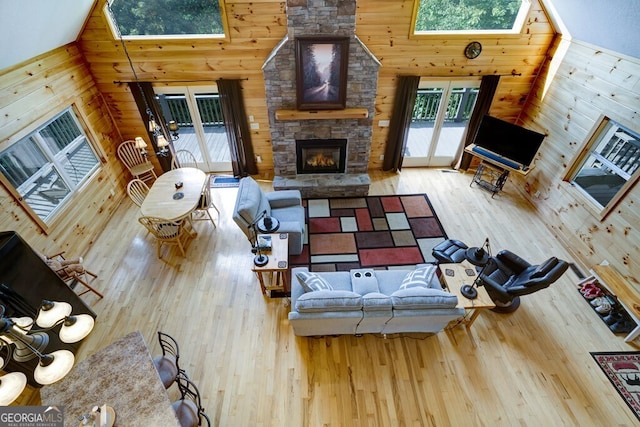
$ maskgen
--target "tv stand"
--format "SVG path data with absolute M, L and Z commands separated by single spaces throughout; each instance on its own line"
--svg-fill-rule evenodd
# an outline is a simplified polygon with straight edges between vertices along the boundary
M 501 191 L 508 178 L 510 171 L 487 163 L 483 159 L 478 166 L 475 173 L 470 186 L 474 183 L 487 190 L 492 192 L 492 199 L 495 194 Z
M 474 183 L 487 190 L 492 192 L 492 198 L 502 190 L 509 176 L 510 172 L 515 172 L 525 176 L 530 172 L 533 167 L 513 168 L 508 165 L 515 163 L 506 158 L 504 163 L 473 150 L 475 145 L 471 144 L 465 148 L 466 152 L 480 159 L 481 161 L 476 170 L 470 186 Z

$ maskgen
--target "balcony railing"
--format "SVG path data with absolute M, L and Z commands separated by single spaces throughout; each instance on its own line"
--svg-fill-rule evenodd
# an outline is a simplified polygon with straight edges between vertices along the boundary
M 445 122 L 460 122 L 468 120 L 471 114 L 478 95 L 478 88 L 461 88 L 452 90 L 445 117 Z M 426 122 L 435 121 L 436 117 L 443 93 L 442 89 L 418 89 L 412 117 L 412 122 Z
M 166 95 L 157 95 L 157 99 L 161 106 L 163 111 L 169 116 L 166 120 L 174 120 L 181 127 L 192 127 L 193 123 L 185 95 L 178 95 L 168 94 Z M 220 101 L 218 94 L 199 94 L 195 96 L 201 120 L 204 127 L 217 126 L 224 126 L 224 123 Z

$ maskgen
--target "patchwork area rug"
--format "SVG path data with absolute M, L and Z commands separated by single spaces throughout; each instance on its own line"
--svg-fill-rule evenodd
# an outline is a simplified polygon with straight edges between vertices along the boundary
M 210 183 L 211 188 L 230 188 L 239 186 L 239 178 L 231 176 L 225 175 L 214 175 L 211 180 Z
M 592 352 L 590 353 L 605 374 L 632 411 L 640 421 L 640 352 L 635 351 L 633 352 Z
M 446 234 L 426 195 L 373 196 L 354 198 L 320 199 L 308 199 L 303 201 L 306 216 L 308 241 L 305 243 L 303 253 L 298 256 L 290 256 L 290 267 L 306 266 L 312 271 L 346 271 L 356 268 L 367 268 L 386 269 L 436 261 L 431 254 L 433 247 L 447 238 Z

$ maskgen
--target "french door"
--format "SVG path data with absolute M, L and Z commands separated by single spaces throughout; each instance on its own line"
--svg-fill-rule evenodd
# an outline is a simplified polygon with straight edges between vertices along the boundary
M 402 167 L 409 167 L 427 166 L 436 167 L 451 166 L 458 154 L 464 137 L 466 133 L 467 125 L 475 104 L 480 85 L 480 80 L 467 80 L 443 81 L 421 80 L 415 101 L 412 120 L 407 138 Z
M 198 163 L 197 166 L 206 172 L 231 171 L 231 161 L 228 141 L 216 86 L 212 86 L 160 87 L 153 88 L 167 124 L 171 119 L 179 125 L 179 138 L 173 141 L 174 150 L 187 150 L 193 153 Z

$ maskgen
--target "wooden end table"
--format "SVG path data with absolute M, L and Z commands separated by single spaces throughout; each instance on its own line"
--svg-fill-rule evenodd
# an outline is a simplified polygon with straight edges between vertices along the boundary
M 483 286 L 476 288 L 478 292 L 478 297 L 474 299 L 468 299 L 461 294 L 461 286 L 465 284 L 472 285 L 477 276 L 476 268 L 467 261 L 459 263 L 444 263 L 439 265 L 442 274 L 441 275 L 442 282 L 449 292 L 457 296 L 458 300 L 457 307 L 461 307 L 465 309 L 466 313 L 463 319 L 453 321 L 447 326 L 447 330 L 461 324 L 465 325 L 468 331 L 482 310 L 495 308 L 495 304 L 489 296 L 485 288 Z M 446 274 L 447 269 L 453 271 L 452 277 Z M 473 272 L 473 275 L 468 275 L 467 270 Z
M 268 262 L 263 266 L 259 266 L 253 265 L 252 270 L 258 278 L 264 296 L 268 290 L 287 290 L 287 271 L 289 266 L 288 261 L 288 233 L 275 233 L 273 234 L 265 234 L 265 236 L 271 236 L 272 247 L 270 251 L 262 253 L 268 256 Z M 268 285 L 265 280 L 265 276 L 268 276 Z

